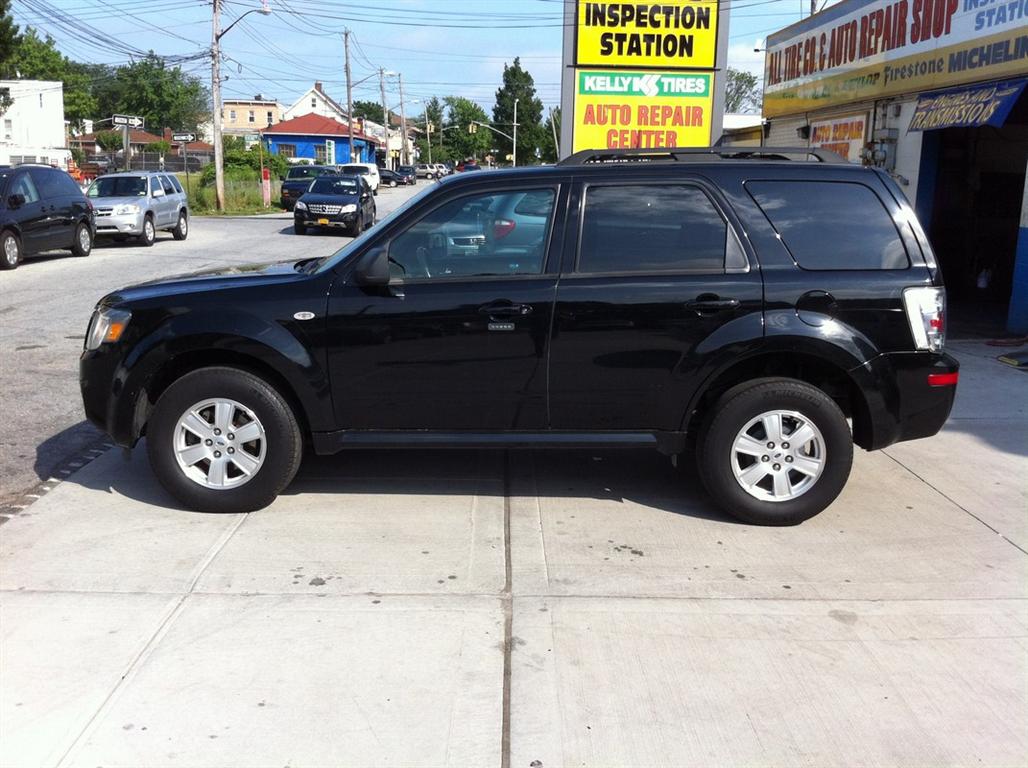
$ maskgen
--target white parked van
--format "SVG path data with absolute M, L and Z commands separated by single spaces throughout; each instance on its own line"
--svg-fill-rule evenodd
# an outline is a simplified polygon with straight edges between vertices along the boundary
M 346 174 L 350 174 L 366 176 L 368 182 L 374 194 L 377 195 L 381 180 L 378 167 L 375 163 L 351 163 L 340 166 L 340 172 Z

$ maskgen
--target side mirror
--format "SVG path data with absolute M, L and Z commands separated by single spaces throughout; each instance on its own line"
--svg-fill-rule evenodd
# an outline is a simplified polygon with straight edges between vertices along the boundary
M 159 187 L 154 189 L 152 193 L 152 197 L 156 198 L 163 197 L 165 194 L 163 188 Z
M 26 203 L 25 195 L 18 193 L 13 193 L 8 198 L 8 204 L 10 208 L 15 209 L 19 208 Z
M 390 274 L 388 258 L 388 249 L 384 245 L 372 249 L 366 253 L 357 266 L 354 274 L 355 282 L 362 287 L 372 288 L 388 287 L 390 280 Z

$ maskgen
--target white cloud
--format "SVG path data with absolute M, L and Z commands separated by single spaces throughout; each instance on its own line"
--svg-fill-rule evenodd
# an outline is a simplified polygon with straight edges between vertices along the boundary
M 765 38 L 758 38 L 749 43 L 741 43 L 729 45 L 728 54 L 728 65 L 735 69 L 750 72 L 762 79 L 764 75 L 765 55 L 763 49 L 765 45 Z M 754 49 L 761 49 L 759 52 Z

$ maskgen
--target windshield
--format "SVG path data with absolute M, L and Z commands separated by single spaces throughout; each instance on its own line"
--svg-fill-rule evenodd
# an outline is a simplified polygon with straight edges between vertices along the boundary
M 108 177 L 100 177 L 91 184 L 86 195 L 91 198 L 147 196 L 147 178 L 131 176 L 110 176 Z
M 333 177 L 323 176 L 314 181 L 309 190 L 310 193 L 332 195 L 355 195 L 358 189 L 356 180 L 348 178 Z
M 428 186 L 377 222 L 372 230 L 368 230 L 345 245 L 337 252 L 325 258 L 316 271 L 320 273 L 333 268 L 344 261 L 358 248 L 362 246 L 369 233 L 378 234 L 383 226 L 387 226 L 411 208 L 415 206 L 428 196 L 437 192 L 437 186 Z
M 288 179 L 298 179 L 314 177 L 320 175 L 322 169 L 307 166 L 305 167 L 296 167 L 289 169 L 287 176 Z
M 348 165 L 343 167 L 343 172 L 353 174 L 358 174 L 365 175 L 370 173 L 370 169 L 365 166 L 353 165 Z

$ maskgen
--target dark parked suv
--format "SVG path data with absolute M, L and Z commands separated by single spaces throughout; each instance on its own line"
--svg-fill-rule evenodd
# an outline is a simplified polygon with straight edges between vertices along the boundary
M 820 512 L 840 494 L 850 471 L 854 443 L 867 450 L 935 434 L 949 417 L 959 365 L 943 352 L 945 296 L 934 254 L 907 201 L 885 172 L 848 164 L 820 151 L 761 148 L 580 153 L 554 166 L 455 176 L 433 185 L 333 256 L 168 279 L 117 291 L 98 302 L 80 364 L 85 412 L 121 445 L 131 446 L 145 433 L 151 465 L 160 481 L 187 507 L 213 511 L 253 510 L 271 502 L 290 482 L 305 450 L 327 455 L 345 448 L 407 446 L 544 447 L 651 446 L 668 455 L 695 454 L 703 484 L 726 511 L 753 524 L 794 524 Z
M 67 249 L 77 256 L 87 256 L 91 253 L 95 231 L 95 216 L 93 207 L 74 180 L 64 170 L 42 165 L 21 165 L 16 167 L 0 166 L 0 269 L 14 269 L 26 256 L 49 250 Z

